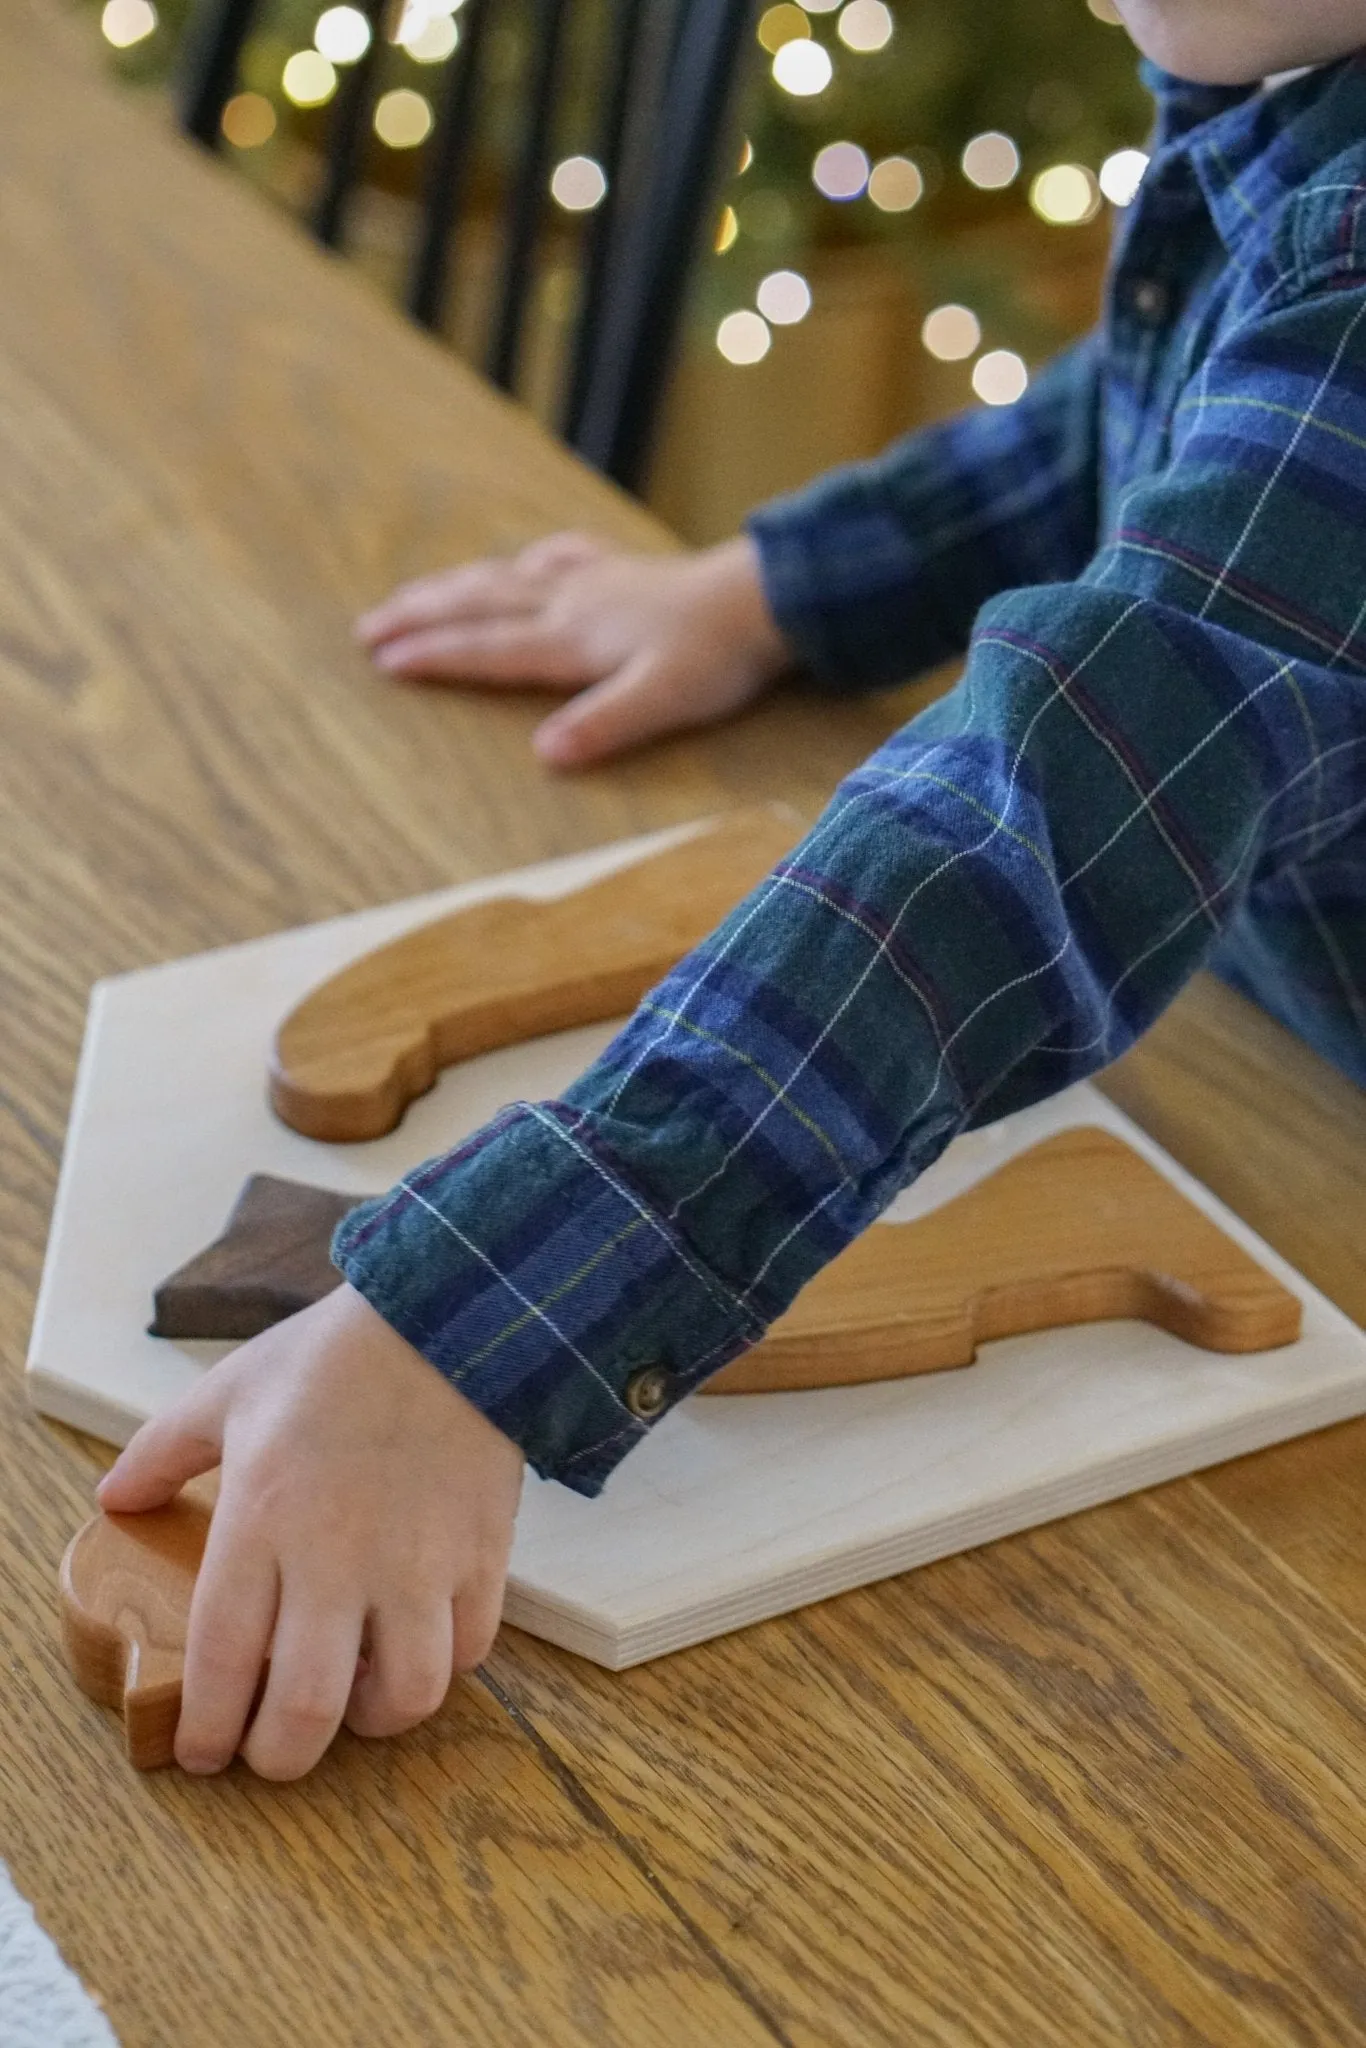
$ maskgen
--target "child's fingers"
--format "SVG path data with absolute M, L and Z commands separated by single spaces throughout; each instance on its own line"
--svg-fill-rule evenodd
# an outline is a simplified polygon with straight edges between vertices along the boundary
M 233 1514 L 231 1504 L 220 1501 L 211 1529 L 193 1600 L 187 1640 L 181 1711 L 175 1746 L 177 1759 L 187 1771 L 210 1772 L 224 1768 L 236 1754 L 270 1646 L 278 1598 L 278 1575 L 273 1554 L 251 1535 L 243 1520 Z
M 371 648 L 404 633 L 447 622 L 524 615 L 538 610 L 546 597 L 543 578 L 514 561 L 489 560 L 432 576 L 401 588 L 380 605 L 361 615 L 355 622 L 356 638 Z
M 388 673 L 417 678 L 452 680 L 484 684 L 542 684 L 574 688 L 591 679 L 581 655 L 565 635 L 548 630 L 534 619 L 463 625 L 446 625 L 404 635 L 386 642 L 375 654 L 376 663 Z
M 97 1498 L 103 1510 L 130 1514 L 154 1508 L 171 1501 L 185 1482 L 217 1466 L 221 1458 L 221 1410 L 219 1400 L 196 1393 L 163 1415 L 142 1426 L 97 1487 Z
M 263 1778 L 284 1781 L 302 1776 L 320 1760 L 340 1727 L 356 1677 L 364 1620 L 362 1604 L 340 1592 L 298 1578 L 284 1581 L 270 1655 L 270 1667 L 262 1702 L 241 1751 L 246 1761 Z
M 471 1580 L 457 1594 L 453 1607 L 453 1664 L 457 1672 L 471 1672 L 486 1658 L 492 1646 L 500 1624 L 505 1594 L 506 1566 L 494 1572 L 489 1572 Z
M 619 670 L 576 696 L 571 703 L 549 716 L 532 735 L 536 753 L 554 766 L 578 766 L 619 753 L 693 721 L 671 672 L 652 655 L 644 655 L 623 665 Z
M 601 558 L 607 551 L 605 544 L 585 533 L 571 530 L 548 535 L 524 547 L 515 558 L 519 567 L 534 575 L 559 571 Z
M 373 1612 L 370 1618 L 368 1669 L 356 1680 L 346 1709 L 346 1725 L 357 1735 L 368 1737 L 393 1736 L 415 1726 L 439 1709 L 449 1689 L 452 1675 L 453 1620 L 450 1600 L 438 1600 L 428 1606 L 391 1604 Z

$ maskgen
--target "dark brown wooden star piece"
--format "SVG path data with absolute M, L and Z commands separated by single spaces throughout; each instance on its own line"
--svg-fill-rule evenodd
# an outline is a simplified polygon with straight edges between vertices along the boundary
M 149 1333 L 166 1338 L 245 1340 L 317 1301 L 339 1284 L 342 1277 L 330 1259 L 331 1236 L 340 1220 L 364 1198 L 258 1173 L 246 1180 L 222 1235 L 161 1283 L 155 1291 L 155 1314 Z

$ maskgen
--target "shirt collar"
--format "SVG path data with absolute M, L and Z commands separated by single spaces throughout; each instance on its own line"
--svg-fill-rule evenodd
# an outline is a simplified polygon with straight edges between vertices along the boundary
M 1156 185 L 1187 162 L 1194 173 L 1219 236 L 1231 255 L 1278 201 L 1346 147 L 1366 135 L 1366 51 L 1286 81 L 1273 93 L 1257 85 L 1207 86 L 1180 79 L 1145 61 L 1141 72 L 1158 105 L 1150 177 Z

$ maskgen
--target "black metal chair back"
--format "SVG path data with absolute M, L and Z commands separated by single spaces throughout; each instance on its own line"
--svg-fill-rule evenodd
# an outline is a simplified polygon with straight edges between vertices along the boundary
M 693 257 L 712 210 L 730 136 L 734 92 L 755 0 L 612 0 L 598 99 L 602 112 L 595 153 L 606 176 L 606 191 L 583 236 L 579 310 L 566 372 L 562 432 L 586 459 L 630 490 L 641 487 L 679 335 Z M 530 0 L 534 32 L 519 144 L 504 204 L 500 267 L 485 355 L 486 372 L 501 388 L 515 390 L 535 281 L 573 0 Z M 445 67 L 433 133 L 429 138 L 405 302 L 412 317 L 430 329 L 442 325 L 459 268 L 459 239 L 466 206 L 492 22 L 508 0 L 463 0 L 458 48 Z M 315 234 L 328 246 L 341 247 L 360 174 L 380 78 L 384 34 L 395 0 L 358 0 L 372 31 L 367 51 L 344 72 L 329 118 L 324 174 L 311 219 Z M 180 71 L 180 112 L 185 131 L 212 149 L 218 145 L 224 108 L 236 89 L 239 61 L 262 0 L 196 0 L 187 26 Z

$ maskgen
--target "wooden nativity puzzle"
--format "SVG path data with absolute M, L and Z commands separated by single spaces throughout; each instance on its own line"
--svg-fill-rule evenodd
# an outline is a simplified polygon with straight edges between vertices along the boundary
M 1083 1086 L 958 1141 L 861 1239 L 814 1280 L 761 1343 L 668 1417 L 591 1502 L 528 1476 L 509 1581 L 508 1620 L 616 1668 L 1366 1409 L 1366 1337 L 1091 1087 Z M 27 1371 L 41 1410 L 120 1443 L 226 1349 L 337 1285 L 327 1245 L 346 1209 L 478 1126 L 509 1098 L 559 1093 L 641 995 L 782 857 L 798 831 L 790 814 L 763 810 L 681 829 L 107 981 L 95 988 Z M 73 1669 L 94 1696 L 122 1705 L 134 1762 L 165 1761 L 174 1729 L 185 1616 L 209 1508 L 189 1497 L 154 1517 L 99 1518 L 74 1541 L 63 1569 L 63 1614 Z

